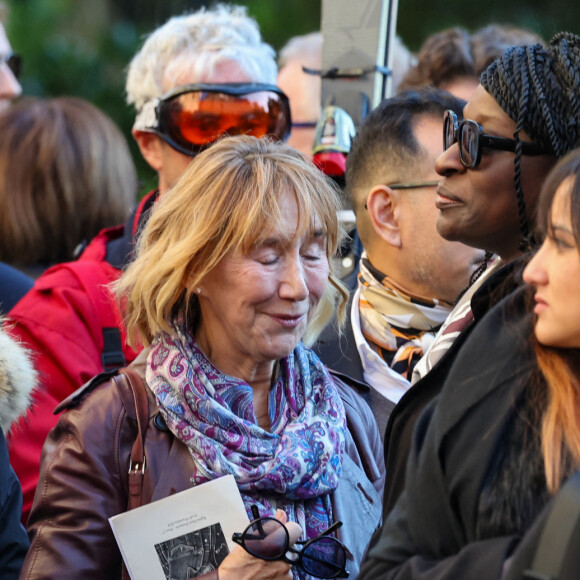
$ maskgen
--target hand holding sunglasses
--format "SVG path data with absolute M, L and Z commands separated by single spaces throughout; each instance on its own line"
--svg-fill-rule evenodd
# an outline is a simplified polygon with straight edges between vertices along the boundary
M 243 547 L 249 554 L 257 558 L 270 561 L 281 560 L 301 568 L 311 576 L 319 578 L 348 578 L 348 573 L 345 568 L 346 558 L 346 550 L 339 540 L 329 535 L 341 526 L 342 522 L 336 522 L 317 537 L 304 541 L 298 540 L 299 549 L 290 545 L 288 529 L 281 521 L 271 517 L 260 517 L 257 506 L 253 505 L 251 509 L 254 519 L 242 533 L 234 533 L 232 539 L 236 543 Z

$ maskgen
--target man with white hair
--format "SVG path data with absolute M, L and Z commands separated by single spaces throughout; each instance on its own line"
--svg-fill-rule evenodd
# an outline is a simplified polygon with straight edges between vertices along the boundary
M 18 79 L 21 67 L 21 57 L 13 52 L 4 27 L 7 10 L 5 4 L 0 2 L 0 112 L 4 110 L 10 105 L 11 101 L 22 94 L 22 89 Z
M 220 6 L 173 18 L 150 35 L 129 66 L 126 86 L 128 102 L 136 107 L 137 114 L 132 133 L 145 159 L 158 174 L 158 189 L 146 195 L 124 226 L 104 230 L 91 242 L 77 261 L 57 266 L 38 279 L 34 287 L 9 314 L 9 331 L 33 350 L 42 381 L 32 409 L 10 439 L 11 460 L 24 488 L 24 518 L 30 509 L 38 477 L 41 449 L 47 433 L 58 422 L 52 413 L 56 405 L 96 374 L 122 366 L 135 358 L 136 353 L 127 346 L 120 313 L 106 286 L 120 276 L 122 268 L 131 260 L 137 232 L 141 230 L 156 199 L 175 184 L 193 156 L 224 134 L 245 133 L 260 137 L 265 135 L 286 138 L 290 127 L 289 100 L 275 85 L 277 70 L 273 49 L 262 42 L 257 23 L 247 15 L 245 7 Z
M 321 112 L 321 75 L 305 73 L 303 66 L 313 70 L 322 70 L 322 34 L 318 32 L 313 32 L 308 34 L 291 38 L 280 51 L 279 62 L 278 85 L 285 93 L 289 97 L 292 117 L 292 128 L 288 143 L 306 155 L 311 156 L 314 143 L 316 126 Z

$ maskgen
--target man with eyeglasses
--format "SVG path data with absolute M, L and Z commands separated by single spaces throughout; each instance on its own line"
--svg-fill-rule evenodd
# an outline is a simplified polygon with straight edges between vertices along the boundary
M 286 139 L 291 124 L 288 99 L 275 85 L 277 72 L 273 49 L 262 42 L 256 22 L 247 16 L 246 8 L 222 6 L 172 18 L 150 35 L 129 66 L 126 85 L 128 102 L 136 108 L 137 114 L 132 133 L 145 159 L 158 174 L 158 188 L 144 197 L 125 225 L 102 231 L 88 246 L 76 262 L 57 266 L 38 279 L 35 287 L 10 311 L 9 331 L 33 350 L 42 382 L 33 406 L 18 428 L 13 430 L 10 442 L 11 459 L 23 486 L 25 519 L 30 508 L 38 478 L 41 448 L 48 432 L 58 420 L 52 413 L 57 404 L 98 373 L 111 371 L 132 361 L 137 354 L 126 345 L 120 312 L 106 286 L 120 276 L 122 268 L 130 262 L 137 233 L 143 226 L 156 199 L 174 185 L 194 156 L 224 134 L 247 134 Z
M 365 250 L 361 258 L 356 289 L 348 305 L 347 326 L 341 338 L 335 328 L 328 328 L 315 346 L 320 356 L 329 367 L 371 385 L 367 399 L 383 434 L 390 412 L 409 390 L 412 369 L 432 342 L 437 331 L 448 315 L 456 299 L 483 258 L 483 252 L 442 238 L 436 231 L 437 210 L 434 203 L 439 178 L 435 170 L 435 160 L 443 152 L 441 136 L 445 109 L 454 109 L 460 116 L 463 102 L 445 91 L 424 90 L 407 92 L 382 102 L 365 120 L 357 135 L 347 158 L 346 185 L 356 217 L 357 229 Z
M 6 109 L 14 99 L 21 95 L 22 91 L 18 78 L 21 68 L 21 57 L 13 52 L 4 28 L 5 18 L 7 10 L 4 4 L 0 2 L 0 112 Z

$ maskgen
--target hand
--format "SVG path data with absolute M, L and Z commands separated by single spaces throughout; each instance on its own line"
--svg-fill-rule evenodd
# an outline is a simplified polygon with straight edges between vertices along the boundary
M 231 553 L 227 556 L 218 568 L 219 574 L 219 580 L 292 580 L 292 575 L 290 568 L 290 564 L 282 561 L 268 561 L 256 558 L 247 553 L 241 546 L 235 546 Z M 298 524 L 294 522 L 287 522 L 287 515 L 281 510 L 277 510 L 275 518 L 285 524 L 288 530 L 290 539 L 290 545 L 292 545 L 299 539 L 302 534 L 302 530 Z

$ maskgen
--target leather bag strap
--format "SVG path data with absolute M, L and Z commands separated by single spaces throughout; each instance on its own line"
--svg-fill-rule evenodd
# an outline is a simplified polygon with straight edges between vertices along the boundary
M 145 446 L 145 438 L 148 425 L 149 415 L 149 405 L 146 391 L 146 387 L 140 375 L 132 369 L 126 368 L 119 373 L 126 377 L 132 392 L 138 427 L 138 435 L 133 445 L 131 452 L 129 468 L 129 487 L 128 510 L 133 509 L 142 505 L 142 485 L 146 467 Z
M 149 404 L 145 385 L 140 375 L 130 368 L 124 368 L 114 377 L 126 410 L 129 416 L 133 416 L 133 410 L 137 422 L 138 432 L 131 451 L 128 474 L 128 482 L 129 494 L 127 511 L 131 510 L 142 505 L 143 501 L 142 494 L 143 479 L 146 467 L 145 440 L 149 417 Z M 123 562 L 122 580 L 131 580 L 125 565 Z M 130 396 L 126 391 L 130 391 Z

